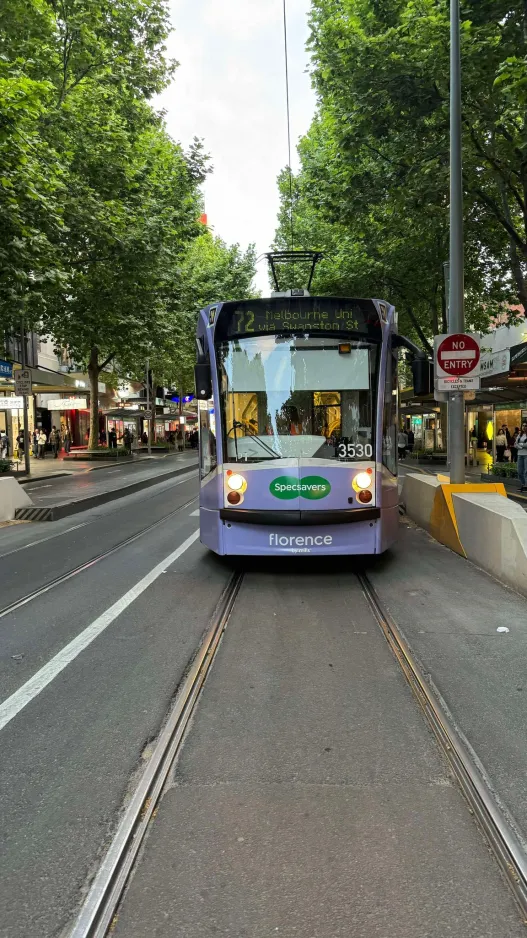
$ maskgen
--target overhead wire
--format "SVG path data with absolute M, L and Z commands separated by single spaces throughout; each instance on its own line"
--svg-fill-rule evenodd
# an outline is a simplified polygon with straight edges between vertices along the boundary
M 289 182 L 290 216 L 290 230 L 291 250 L 294 250 L 294 229 L 293 206 L 293 184 L 292 171 L 291 148 L 290 102 L 289 87 L 288 47 L 287 28 L 286 0 L 283 0 L 284 47 L 285 67 L 286 102 L 287 120 L 288 156 Z

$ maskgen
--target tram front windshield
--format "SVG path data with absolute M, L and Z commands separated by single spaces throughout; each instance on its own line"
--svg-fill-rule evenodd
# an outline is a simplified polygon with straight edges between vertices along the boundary
M 230 340 L 218 345 L 218 355 L 222 414 L 228 462 L 259 462 L 290 458 L 345 461 L 371 460 L 374 455 L 374 441 L 376 380 L 379 349 L 377 345 L 350 339 L 315 336 L 265 335 Z

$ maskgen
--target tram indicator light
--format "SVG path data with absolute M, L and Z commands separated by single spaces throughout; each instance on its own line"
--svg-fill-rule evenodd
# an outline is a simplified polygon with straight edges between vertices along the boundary
M 372 495 L 371 491 L 365 490 L 363 490 L 359 492 L 358 496 L 358 500 L 362 503 L 369 503 L 372 499 Z
M 349 343 L 341 343 L 343 344 L 339 344 L 338 348 L 339 354 L 351 354 L 351 349 L 352 351 L 351 344 Z

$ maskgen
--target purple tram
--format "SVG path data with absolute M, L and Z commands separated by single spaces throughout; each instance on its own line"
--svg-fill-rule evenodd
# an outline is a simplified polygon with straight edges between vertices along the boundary
M 398 526 L 397 443 L 398 386 L 397 381 L 397 346 L 404 345 L 418 352 L 410 341 L 398 336 L 395 307 L 375 299 L 347 299 L 311 296 L 305 291 L 299 290 L 266 299 L 221 302 L 201 310 L 197 332 L 196 394 L 198 399 L 200 440 L 200 542 L 220 555 L 346 554 L 362 555 L 383 553 L 396 539 Z

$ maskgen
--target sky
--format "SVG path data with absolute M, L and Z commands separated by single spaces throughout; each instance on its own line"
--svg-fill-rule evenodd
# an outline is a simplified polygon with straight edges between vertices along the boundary
M 186 148 L 195 136 L 202 138 L 215 170 L 204 185 L 205 208 L 212 231 L 229 243 L 238 243 L 244 248 L 254 241 L 258 256 L 271 248 L 276 228 L 279 203 L 276 179 L 280 171 L 288 163 L 282 0 L 169 0 L 173 30 L 168 42 L 168 54 L 180 62 L 173 83 L 159 98 L 158 103 L 166 112 L 167 127 L 172 137 Z M 308 32 L 307 18 L 311 0 L 286 0 L 288 29 L 292 154 L 293 170 L 298 166 L 296 143 L 309 127 L 315 108 L 315 99 L 307 70 L 309 55 L 305 48 Z M 266 260 L 258 263 L 256 286 L 269 295 Z

